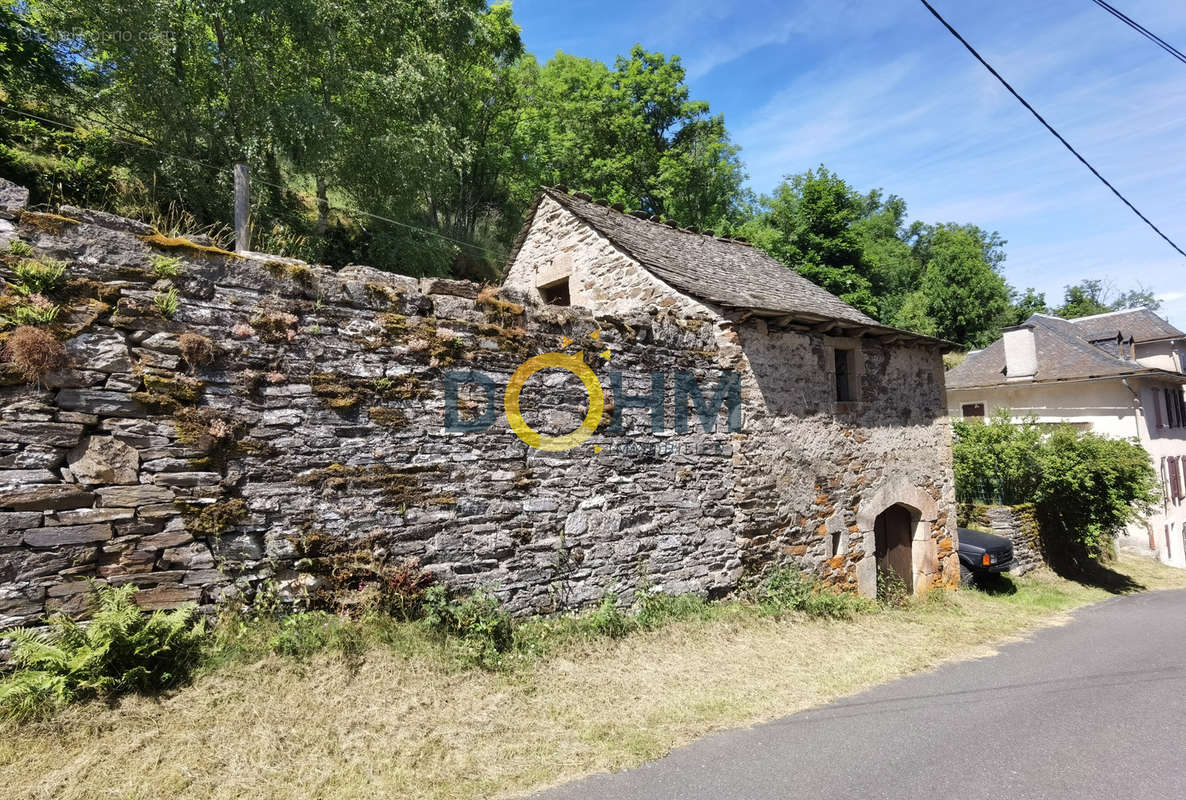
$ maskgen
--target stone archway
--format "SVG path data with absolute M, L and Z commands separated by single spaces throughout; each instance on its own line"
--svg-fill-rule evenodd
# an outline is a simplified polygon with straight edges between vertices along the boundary
M 911 591 L 918 591 L 925 583 L 919 579 L 925 573 L 938 571 L 937 548 L 931 537 L 932 527 L 938 518 L 938 510 L 934 499 L 927 491 L 909 484 L 904 478 L 896 477 L 889 480 L 859 504 L 856 521 L 858 541 L 863 542 L 864 556 L 856 566 L 858 591 L 862 596 L 874 598 L 877 592 L 877 531 L 879 517 L 884 531 L 889 522 L 896 527 L 906 526 L 910 529 L 905 535 L 909 540 L 909 580 L 903 579 Z M 898 562 L 902 573 L 906 571 L 904 560 Z M 894 509 L 889 515 L 883 516 L 889 509 Z

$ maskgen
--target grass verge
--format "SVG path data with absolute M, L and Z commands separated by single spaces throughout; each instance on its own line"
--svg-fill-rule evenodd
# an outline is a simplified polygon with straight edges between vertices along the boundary
M 789 714 L 950 659 L 989 655 L 994 646 L 1038 626 L 1065 619 L 1063 612 L 1132 589 L 1186 588 L 1186 572 L 1124 556 L 1098 586 L 1075 583 L 1045 572 L 1006 583 L 994 591 L 966 590 L 838 619 L 775 612 L 739 602 L 699 605 L 619 636 L 588 634 L 588 626 L 563 620 L 540 621 L 522 634 L 537 646 L 518 646 L 497 670 L 473 669 L 421 626 L 391 623 L 347 635 L 327 633 L 328 649 L 277 656 L 244 644 L 198 677 L 190 686 L 158 699 L 129 696 L 110 708 L 97 703 L 69 709 L 48 723 L 0 727 L 0 779 L 10 797 L 233 798 L 416 796 L 441 799 L 511 796 L 594 772 L 635 766 L 707 733 Z M 270 641 L 284 632 L 279 628 L 257 634 Z

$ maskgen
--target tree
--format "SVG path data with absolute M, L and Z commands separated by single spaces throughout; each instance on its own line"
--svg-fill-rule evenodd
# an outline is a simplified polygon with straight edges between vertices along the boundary
M 1030 286 L 1020 297 L 1014 289 L 1010 291 L 1010 319 L 1007 324 L 1016 325 L 1022 323 L 1034 314 L 1049 314 L 1050 310 L 1047 304 L 1044 293 L 1038 292 Z
M 710 115 L 708 103 L 690 99 L 680 58 L 648 52 L 636 44 L 628 57 L 618 57 L 612 70 L 603 63 L 559 52 L 539 70 L 529 90 L 531 96 L 517 131 L 518 149 L 525 154 L 525 174 L 533 190 L 540 185 L 563 184 L 629 207 L 673 218 L 682 225 L 710 226 L 737 217 L 745 176 L 736 147 L 730 141 L 721 115 Z
M 960 225 L 935 225 L 917 231 L 914 251 L 924 269 L 917 290 L 908 296 L 895 322 L 900 326 L 928 332 L 970 348 L 985 347 L 998 337 L 1003 323 L 1007 322 L 1011 289 L 995 268 L 1004 257 L 998 254 L 1003 243 L 995 233 L 987 234 L 974 226 Z
M 1086 279 L 1077 284 L 1065 287 L 1063 305 L 1054 311 L 1056 315 L 1066 319 L 1070 319 L 1142 307 L 1155 311 L 1160 308 L 1161 303 L 1151 291 L 1142 286 L 1120 293 L 1113 298 L 1115 287 L 1110 281 Z
M 818 169 L 786 177 L 775 189 L 773 195 L 761 198 L 761 210 L 758 217 L 741 226 L 739 230 L 759 247 L 805 277 L 866 313 L 876 314 L 878 309 L 863 253 L 862 238 L 854 226 L 868 211 L 867 199 L 822 164 Z

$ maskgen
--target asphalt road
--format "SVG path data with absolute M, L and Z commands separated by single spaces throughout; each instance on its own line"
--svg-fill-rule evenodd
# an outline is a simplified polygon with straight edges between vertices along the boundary
M 758 726 L 709 736 L 639 769 L 581 780 L 535 796 L 543 800 L 780 800 L 812 798 L 920 800 L 925 798 L 1083 800 L 1186 799 L 1186 590 L 1120 597 L 1075 612 L 1069 625 L 1041 630 L 1025 641 L 1007 645 L 994 657 L 947 665 L 929 673 L 913 675 L 822 707 Z

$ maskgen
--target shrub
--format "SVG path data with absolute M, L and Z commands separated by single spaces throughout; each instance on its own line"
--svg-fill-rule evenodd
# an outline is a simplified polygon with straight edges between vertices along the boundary
M 953 463 L 957 498 L 960 502 L 980 502 L 1014 504 L 1028 502 L 1041 479 L 1041 470 L 1037 455 L 1042 441 L 1042 431 L 1032 417 L 1014 421 L 1007 409 L 998 409 L 990 420 L 959 420 L 954 423 Z
M 42 262 L 34 260 L 24 260 L 17 264 L 14 270 L 16 281 L 13 286 L 16 293 L 25 296 L 37 294 L 43 295 L 48 293 L 58 285 L 65 273 L 65 265 L 60 262 L 52 261 Z
M 1157 478 L 1146 451 L 1134 441 L 1110 439 L 1076 430 L 1070 426 L 1060 426 L 1052 432 L 1038 454 L 1042 477 L 1033 497 L 1043 530 L 1058 535 L 1059 541 L 1069 546 L 1072 562 L 1082 557 L 1097 560 L 1111 554 L 1114 535 L 1120 532 L 1127 523 L 1150 511 L 1160 496 Z
M 957 498 L 962 502 L 1001 502 L 1013 505 L 1033 502 L 1051 557 L 1076 563 L 1082 558 L 1097 560 L 1112 553 L 1112 537 L 1138 516 L 1147 512 L 1159 497 L 1157 478 L 1146 452 L 1136 441 L 1110 439 L 1063 424 L 1045 432 L 1030 417 L 1014 423 L 1007 409 L 999 409 L 990 421 L 961 421 L 955 423 L 954 466 Z
M 213 344 L 209 338 L 192 332 L 185 332 L 179 338 L 179 345 L 182 357 L 193 369 L 210 364 L 214 359 L 214 351 Z
M 910 593 L 904 579 L 891 569 L 884 569 L 879 567 L 877 571 L 877 601 L 883 605 L 900 607 L 906 605 L 910 598 Z
M 666 622 L 675 619 L 693 617 L 703 614 L 707 607 L 706 601 L 697 595 L 690 594 L 672 595 L 646 588 L 638 590 L 636 597 L 636 619 L 639 626 L 648 629 L 655 628 Z
M 64 366 L 67 362 L 65 348 L 54 336 L 44 329 L 28 326 L 20 326 L 9 335 L 4 346 L 5 358 L 14 364 L 25 379 L 31 382 L 38 382 L 47 374 Z
M 12 661 L 17 670 L 0 684 L 0 716 L 21 720 L 45 717 L 72 702 L 96 698 L 109 698 L 130 692 L 157 692 L 177 684 L 186 677 L 198 658 L 205 629 L 202 621 L 194 622 L 192 608 L 144 615 L 134 602 L 135 586 L 129 585 L 118 588 L 95 586 L 96 612 L 85 626 L 61 614 L 50 619 L 48 630 L 17 629 L 3 634 L 15 640 Z
M 268 649 L 275 654 L 294 658 L 303 659 L 323 650 L 331 649 L 348 659 L 357 659 L 366 649 L 365 636 L 358 626 L 321 611 L 293 613 L 279 621 L 278 630 L 269 637 L 267 643 Z
M 439 584 L 430 587 L 425 591 L 423 601 L 424 621 L 428 628 L 440 634 L 459 638 L 466 661 L 485 667 L 497 666 L 501 653 L 509 649 L 513 643 L 513 625 L 509 615 L 491 594 L 481 591 L 451 599 L 445 587 Z
M 584 621 L 589 631 L 596 635 L 617 639 L 625 636 L 637 628 L 637 621 L 619 608 L 616 597 L 612 595 L 607 595 L 602 600 L 599 606 L 593 612 L 589 613 Z

